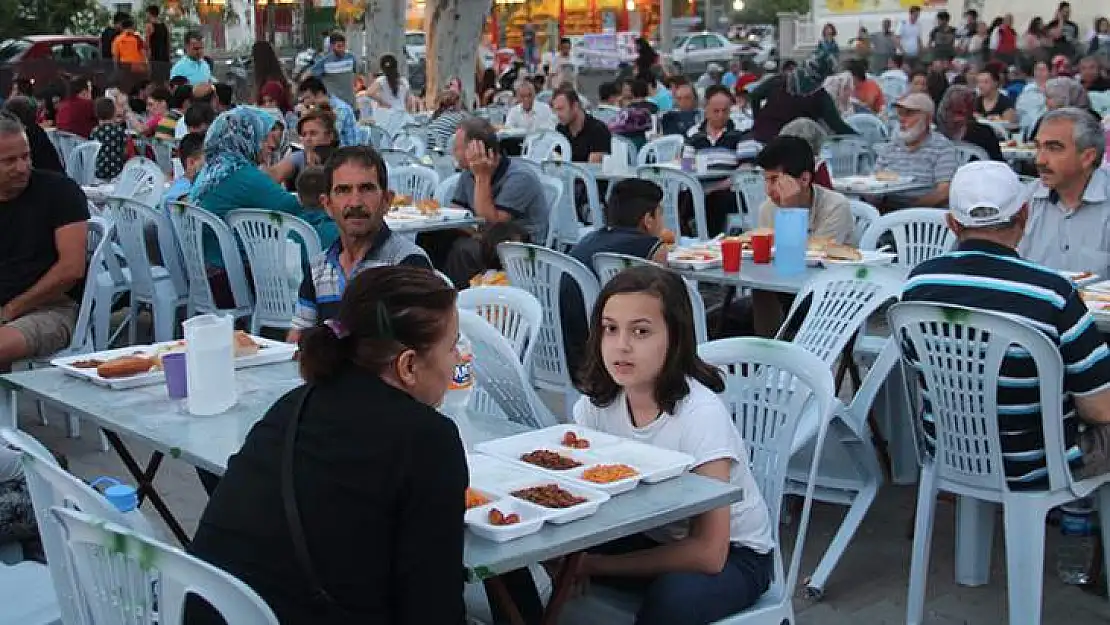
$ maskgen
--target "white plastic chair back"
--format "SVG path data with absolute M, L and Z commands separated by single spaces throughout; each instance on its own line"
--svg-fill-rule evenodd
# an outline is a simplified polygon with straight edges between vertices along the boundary
M 884 100 L 888 103 L 888 107 L 893 105 L 894 102 L 908 91 L 909 86 L 907 81 L 897 76 L 881 76 L 876 79 L 884 96 Z
M 128 160 L 116 182 L 112 197 L 132 200 L 149 207 L 154 207 L 159 204 L 165 192 L 166 176 L 155 162 L 143 157 L 136 156 Z
M 751 609 L 720 622 L 727 623 L 794 623 L 792 597 L 800 571 L 801 557 L 808 528 L 818 465 L 827 427 L 837 403 L 832 373 L 817 357 L 796 345 L 773 340 L 747 337 L 721 339 L 698 346 L 699 356 L 709 364 L 717 366 L 724 376 L 726 387 L 721 396 L 747 446 L 752 474 L 769 510 L 776 548 L 774 552 L 774 577 L 770 588 Z M 820 425 L 815 444 L 816 451 L 810 464 L 801 517 L 789 568 L 784 572 L 779 518 L 784 494 L 787 487 L 788 469 L 799 424 L 805 414 L 815 414 Z
M 880 236 L 887 232 L 891 233 L 894 239 L 895 251 L 899 256 L 894 262 L 909 271 L 922 262 L 950 251 L 955 248 L 957 241 L 956 237 L 948 227 L 946 219 L 947 211 L 929 208 L 904 209 L 883 215 L 871 225 L 861 238 L 859 248 L 865 250 L 875 250 Z
M 530 370 L 534 349 L 538 340 L 543 318 L 542 308 L 538 300 L 530 293 L 521 288 L 509 286 L 481 286 L 469 288 L 459 292 L 457 303 L 458 308 L 475 312 L 496 328 L 509 342 L 526 371 Z
M 172 219 L 184 260 L 189 289 L 187 316 L 209 313 L 217 314 L 228 313 L 237 318 L 249 316 L 253 313 L 253 301 L 246 280 L 239 249 L 229 226 L 217 216 L 197 206 L 184 202 L 171 202 L 170 206 Z M 203 235 L 206 228 L 211 230 L 217 238 L 235 304 L 235 309 L 220 310 L 216 306 L 208 279 L 203 247 Z
M 869 226 L 880 218 L 880 212 L 870 204 L 857 199 L 850 199 L 850 207 L 854 222 L 853 234 L 850 243 L 858 246 Z
M 758 223 L 760 209 L 767 198 L 765 185 L 762 174 L 762 170 L 758 168 L 740 168 L 731 177 L 731 187 L 736 197 L 737 208 L 741 211 L 743 226 L 745 230 L 754 229 Z
M 419 159 L 410 152 L 403 150 L 391 148 L 383 148 L 378 151 L 387 166 L 387 168 L 391 173 L 394 168 L 408 166 L 420 165 Z
M 661 164 L 673 162 L 679 160 L 683 148 L 685 144 L 685 138 L 681 135 L 667 135 L 650 140 L 637 152 L 637 165 Z
M 518 359 L 509 340 L 504 336 L 482 316 L 469 310 L 459 310 L 459 330 L 470 342 L 473 354 L 472 366 L 476 391 L 471 397 L 470 408 L 478 412 L 489 407 L 496 407 L 496 414 L 503 414 L 511 421 L 533 428 L 541 428 L 557 424 L 558 420 L 538 397 L 534 391 L 527 371 Z
M 162 171 L 164 176 L 170 176 L 173 172 L 173 152 L 176 146 L 176 141 L 157 139 L 151 139 L 149 144 L 154 157 L 154 160 Z
M 100 141 L 84 141 L 64 154 L 64 165 L 66 174 L 80 185 L 85 186 L 92 185 L 97 182 L 95 175 L 95 162 L 101 146 Z
M 889 129 L 879 117 L 870 113 L 859 113 L 848 116 L 844 121 L 864 138 L 868 143 L 873 144 L 889 141 Z
M 872 150 L 868 141 L 859 137 L 848 135 L 838 135 L 827 138 L 821 151 L 826 155 L 825 160 L 829 168 L 831 177 L 835 178 L 868 173 L 873 161 Z
M 357 129 L 358 134 L 358 138 L 360 145 L 368 146 L 380 149 L 392 147 L 392 141 L 391 136 L 387 130 L 375 124 L 360 124 Z
M 856 332 L 862 327 L 868 317 L 889 301 L 899 297 L 904 279 L 904 272 L 886 267 L 834 267 L 823 272 L 803 285 L 791 308 L 777 338 L 781 338 L 802 309 L 803 305 L 809 300 L 799 327 L 794 334 L 792 342 L 805 348 L 823 361 L 830 369 Z
M 384 108 L 378 108 L 374 111 L 373 120 L 373 125 L 384 131 L 389 137 L 394 138 L 398 135 L 405 126 L 413 122 L 412 118 L 404 109 Z
M 663 269 L 668 269 L 652 261 L 634 256 L 607 252 L 595 253 L 592 259 L 593 267 L 602 287 L 617 274 L 630 267 L 648 265 Z M 708 341 L 707 314 L 704 299 L 699 291 L 697 282 L 682 276 L 692 309 L 696 342 L 700 344 Z
M 439 175 L 432 169 L 418 165 L 410 165 L 396 168 L 389 168 L 388 174 L 389 188 L 396 194 L 410 197 L 414 202 L 419 200 L 434 199 L 439 182 Z
M 549 209 L 548 222 L 548 229 L 545 244 L 548 248 L 556 249 L 565 248 L 573 245 L 578 239 L 578 233 L 577 226 L 571 226 L 568 219 L 563 219 L 566 212 L 573 209 L 567 206 L 563 191 L 563 182 L 558 178 L 539 173 L 537 177 L 544 190 L 546 203 Z
M 547 160 L 541 164 L 542 171 L 551 176 L 562 179 L 564 183 L 564 196 L 572 199 L 572 205 L 574 202 L 576 182 L 581 181 L 586 191 L 587 201 L 588 218 L 591 226 L 598 227 L 604 224 L 604 216 L 596 178 L 591 170 L 579 164 L 566 161 Z M 581 227 L 587 225 L 578 219 L 577 207 L 575 206 L 575 218 Z
M 405 151 L 417 158 L 423 157 L 426 152 L 426 138 L 419 137 L 404 133 L 394 136 L 392 143 L 392 149 Z
M 983 161 L 987 161 L 991 160 L 987 152 L 980 146 L 965 142 L 960 141 L 954 143 L 955 150 L 958 166 L 962 166 L 967 164 L 976 160 Z
M 137 625 L 182 623 L 187 594 L 199 595 L 228 622 L 245 625 L 278 625 L 279 621 L 264 601 L 248 586 L 229 574 L 178 549 L 132 532 L 122 525 L 79 512 L 56 507 L 47 512 L 47 523 L 64 537 L 66 554 L 76 578 L 81 600 L 87 605 L 93 623 L 127 623 Z
M 1046 99 L 1043 93 L 1038 90 L 1026 90 L 1020 94 L 1015 103 L 1015 110 L 1017 111 L 1021 128 L 1022 136 L 1028 139 L 1028 134 L 1032 127 L 1036 122 L 1047 110 Z
M 297 261 L 297 271 L 291 273 L 288 258 L 293 233 L 299 238 L 301 247 L 309 259 L 319 255 L 323 249 L 318 234 L 310 224 L 295 216 L 263 209 L 237 209 L 228 213 L 227 220 L 246 252 L 251 269 L 251 278 L 254 285 L 255 303 L 251 321 L 251 334 L 258 334 L 262 327 L 286 329 L 290 327 L 302 275 L 299 257 Z
M 79 145 L 87 141 L 87 139 L 75 134 L 65 131 L 55 129 L 47 133 L 50 139 L 58 153 L 63 158 Z
M 550 249 L 532 244 L 506 242 L 498 245 L 497 250 L 511 284 L 530 292 L 539 302 L 543 311 L 543 322 L 533 356 L 534 383 L 541 388 L 570 394 L 574 393 L 568 368 L 562 328 L 561 283 L 565 275 L 576 283 L 582 294 L 583 312 L 588 320 L 599 292 L 599 284 L 592 271 L 573 258 Z M 567 406 L 568 413 L 572 406 Z
M 1102 91 L 1091 91 L 1087 94 L 1089 99 L 1091 109 L 1101 117 L 1105 117 L 1110 114 L 1110 92 Z
M 64 537 L 57 527 L 49 523 L 50 509 L 58 505 L 83 510 L 120 524 L 127 524 L 127 518 L 90 486 L 60 467 L 55 459 L 40 442 L 24 432 L 4 427 L 0 432 L 0 440 L 22 452 L 22 467 L 32 501 L 32 506 L 64 623 L 90 625 L 94 622 L 90 620 L 77 583 L 77 578 L 67 557 Z
M 617 117 L 620 111 L 619 108 L 606 105 L 600 105 L 589 113 L 603 123 L 607 125 L 614 121 Z
M 635 167 L 637 164 L 638 150 L 634 142 L 630 139 L 621 135 L 615 134 L 611 134 L 611 146 L 619 143 L 624 145 L 624 153 L 627 157 L 627 161 L 626 165 L 629 167 Z M 611 153 L 617 151 L 611 149 Z M 613 187 L 610 184 L 610 189 Z
M 531 160 L 538 163 L 552 158 L 557 149 L 562 159 L 567 161 L 571 160 L 571 146 L 569 140 L 559 132 L 552 130 L 544 130 L 530 133 L 525 136 L 521 154 L 522 158 Z
M 441 207 L 446 207 L 451 206 L 460 175 L 458 172 L 442 179 L 436 189 L 435 198 Z
M 682 231 L 679 213 L 679 197 L 681 191 L 688 190 L 691 196 L 696 226 L 695 230 L 697 240 L 702 241 L 709 240 L 705 206 L 705 192 L 699 180 L 689 173 L 670 167 L 655 165 L 641 165 L 636 171 L 639 178 L 655 182 L 663 191 L 664 197 L 662 203 L 664 224 L 678 236 Z
M 172 159 L 173 177 L 174 179 L 178 179 L 186 175 L 185 169 L 180 158 L 175 157 Z
M 107 347 L 109 327 L 102 328 L 93 323 L 95 307 L 99 305 L 110 307 L 113 302 L 99 302 L 101 294 L 98 290 L 98 282 L 111 272 L 105 259 L 109 256 L 114 257 L 113 240 L 115 231 L 114 224 L 103 218 L 93 216 L 87 222 L 89 248 L 91 252 L 87 266 L 82 297 L 78 310 L 77 318 L 68 348 L 63 351 L 67 354 L 87 353 Z

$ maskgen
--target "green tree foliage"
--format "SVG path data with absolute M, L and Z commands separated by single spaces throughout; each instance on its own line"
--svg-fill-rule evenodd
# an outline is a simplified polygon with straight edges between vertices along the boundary
M 5 38 L 37 34 L 56 34 L 67 33 L 84 34 L 96 32 L 107 22 L 109 15 L 96 0 L 0 0 L 0 38 Z

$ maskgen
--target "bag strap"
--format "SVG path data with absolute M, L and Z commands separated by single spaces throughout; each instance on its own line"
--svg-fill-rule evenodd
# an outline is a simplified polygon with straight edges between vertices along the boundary
M 308 549 L 302 522 L 297 505 L 294 483 L 294 452 L 297 433 L 306 402 L 313 390 L 313 386 L 307 385 L 297 402 L 292 416 L 286 424 L 281 461 L 281 495 L 286 519 L 293 544 L 295 556 L 300 567 L 307 578 L 312 590 L 312 600 L 335 610 L 344 611 L 332 596 L 325 590 L 315 569 Z

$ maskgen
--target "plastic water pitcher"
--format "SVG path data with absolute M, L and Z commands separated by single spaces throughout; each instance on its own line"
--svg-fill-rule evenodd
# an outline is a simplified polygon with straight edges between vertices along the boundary
M 805 272 L 808 232 L 809 210 L 798 208 L 780 208 L 775 212 L 774 223 L 774 265 L 777 272 L 784 275 L 793 275 Z
M 187 408 L 193 415 L 212 415 L 224 412 L 236 403 L 237 397 L 234 367 L 233 317 L 204 314 L 186 320 L 183 324 L 186 346 L 187 382 L 188 397 Z

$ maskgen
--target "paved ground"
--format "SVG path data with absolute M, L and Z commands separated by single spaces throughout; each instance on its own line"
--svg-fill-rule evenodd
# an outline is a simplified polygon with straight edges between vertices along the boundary
M 879 625 L 903 623 L 910 549 L 908 531 L 916 492 L 913 487 L 885 487 L 863 526 L 859 535 L 827 586 L 824 600 L 817 602 L 801 598 L 795 600 L 800 625 Z M 953 505 L 941 503 L 938 510 L 928 590 L 927 623 L 939 625 L 982 625 L 1005 622 L 1006 596 L 1004 550 L 1000 530 L 994 552 L 991 583 L 983 588 L 963 588 L 953 583 Z M 48 414 L 49 425 L 41 426 L 32 411 L 31 402 L 21 402 L 21 426 L 69 458 L 72 472 L 88 480 L 101 475 L 128 476 L 113 452 L 99 452 L 95 430 L 86 426 L 80 439 L 66 439 L 63 421 L 58 413 Z M 1059 582 L 1055 573 L 1054 546 L 1059 532 L 1048 527 L 1044 624 L 1077 625 L 1110 623 L 1110 602 Z M 190 465 L 167 458 L 156 481 L 160 492 L 191 534 L 206 503 L 204 493 Z M 804 551 L 804 571 L 811 570 L 838 524 L 844 511 L 836 506 L 816 506 L 811 538 Z M 785 543 L 793 545 L 793 534 L 790 528 L 784 530 Z M 148 452 L 135 444 L 138 457 L 145 458 Z M 157 519 L 147 504 L 144 508 L 152 520 Z

